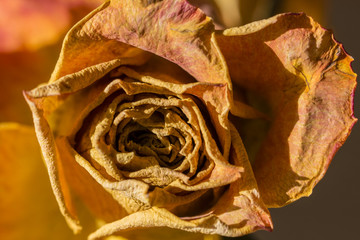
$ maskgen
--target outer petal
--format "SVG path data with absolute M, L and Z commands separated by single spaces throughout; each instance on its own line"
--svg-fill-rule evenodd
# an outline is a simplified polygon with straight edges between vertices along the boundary
M 0 191 L 1 198 L 0 203 L 0 233 L 1 239 L 6 240 L 38 239 L 43 240 L 51 238 L 60 240 L 67 239 L 85 239 L 85 234 L 75 237 L 64 221 L 63 217 L 60 213 L 48 180 L 47 174 L 41 158 L 40 152 L 35 135 L 34 129 L 32 128 L 10 123 L 2 123 L 0 126 Z
M 65 41 L 63 51 L 51 80 L 51 82 L 67 74 L 72 73 L 89 66 L 116 59 L 129 57 L 138 52 L 137 48 L 154 53 L 175 63 L 187 71 L 199 81 L 203 81 L 230 84 L 226 66 L 215 42 L 213 34 L 214 27 L 212 21 L 199 9 L 191 5 L 184 0 L 171 1 L 167 0 L 161 1 L 151 1 L 113 0 L 106 3 L 76 25 L 69 33 Z
M 61 212 L 65 218 L 66 221 L 71 229 L 76 233 L 81 232 L 81 227 L 79 223 L 77 215 L 70 195 L 70 192 L 67 181 L 66 183 L 64 172 L 60 161 L 59 160 L 59 153 L 56 147 L 54 137 L 51 131 L 50 127 L 48 123 L 44 117 L 43 110 L 36 107 L 35 103 L 33 102 L 25 95 L 27 101 L 33 114 L 34 124 L 37 138 L 40 145 L 42 154 L 49 174 L 50 182 Z
M 218 32 L 217 40 L 228 64 L 231 77 L 234 83 L 234 88 L 245 89 L 248 95 L 255 98 L 247 98 L 250 102 L 255 103 L 252 99 L 263 99 L 268 105 L 268 112 L 271 118 L 270 128 L 256 157 L 254 168 L 256 178 L 258 182 L 261 195 L 268 206 L 277 207 L 287 204 L 301 197 L 310 195 L 314 186 L 324 175 L 335 152 L 343 144 L 356 120 L 353 115 L 353 94 L 356 83 L 356 76 L 350 68 L 351 58 L 344 51 L 341 45 L 334 41 L 331 33 L 322 28 L 310 18 L 302 14 L 286 14 L 276 16 L 267 20 L 257 22 L 241 27 Z M 243 133 L 254 139 L 260 135 L 262 130 L 257 126 L 247 124 L 242 121 Z M 234 96 L 242 93 L 236 92 Z

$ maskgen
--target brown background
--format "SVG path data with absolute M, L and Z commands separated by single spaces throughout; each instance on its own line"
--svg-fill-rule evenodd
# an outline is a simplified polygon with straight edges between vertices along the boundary
M 308 198 L 304 198 L 284 208 L 271 210 L 274 224 L 274 231 L 270 233 L 262 231 L 257 232 L 249 236 L 249 239 L 258 240 L 323 240 L 351 240 L 360 239 L 359 227 L 360 223 L 360 125 L 359 121 L 354 127 L 352 133 L 344 145 L 335 156 L 323 180 L 316 186 L 312 195 Z M 360 1 L 354 0 L 329 0 L 324 10 L 325 16 L 328 20 L 324 27 L 333 30 L 336 39 L 343 44 L 345 49 L 355 60 L 352 65 L 355 72 L 360 75 Z M 357 89 L 355 96 L 355 116 L 360 119 L 360 89 Z

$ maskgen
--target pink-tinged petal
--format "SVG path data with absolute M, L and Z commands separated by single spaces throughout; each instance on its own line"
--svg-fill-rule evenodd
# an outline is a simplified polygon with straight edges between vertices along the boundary
M 67 74 L 75 72 L 86 67 L 115 59 L 122 59 L 133 56 L 138 50 L 130 46 L 133 46 L 155 54 L 176 63 L 199 81 L 230 84 L 226 66 L 215 42 L 213 34 L 214 25 L 211 20 L 199 9 L 191 5 L 184 0 L 174 1 L 149 1 L 145 2 L 125 0 L 125 1 L 114 0 L 106 3 L 76 25 L 68 35 L 65 41 L 65 46 L 56 70 L 52 77 L 53 81 Z
M 251 121 L 237 121 L 245 143 L 256 144 L 263 133 L 264 125 L 269 127 L 267 135 L 263 137 L 262 145 L 256 153 L 250 152 L 251 156 L 256 155 L 254 170 L 261 194 L 266 204 L 271 207 L 277 207 L 285 205 L 301 197 L 310 195 L 314 186 L 324 175 L 337 149 L 343 144 L 356 120 L 353 115 L 353 95 L 356 82 L 356 75 L 352 70 L 350 65 L 352 58 L 346 54 L 341 45 L 334 40 L 332 34 L 304 14 L 282 14 L 269 19 L 257 22 L 241 27 L 218 32 L 217 39 L 228 65 L 235 89 L 243 90 L 234 92 L 234 96 L 245 92 L 248 98 L 249 103 L 258 106 L 259 101 L 268 106 L 261 110 L 266 110 L 272 121 L 264 121 L 260 125 Z

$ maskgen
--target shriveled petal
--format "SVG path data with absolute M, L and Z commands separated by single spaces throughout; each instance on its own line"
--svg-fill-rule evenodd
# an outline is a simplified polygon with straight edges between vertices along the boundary
M 1 239 L 6 240 L 11 240 L 34 239 L 45 240 L 50 238 L 59 240 L 68 239 L 86 239 L 86 233 L 75 236 L 66 224 L 60 212 L 49 182 L 48 177 L 37 142 L 34 129 L 33 128 L 12 123 L 0 123 L 0 196 L 1 194 L 0 207 L 1 216 L 0 219 Z
M 56 199 L 59 205 L 60 210 L 69 226 L 75 233 L 81 232 L 81 227 L 78 220 L 70 193 L 70 190 L 65 178 L 64 173 L 63 167 L 59 159 L 59 153 L 57 148 L 55 144 L 55 140 L 48 123 L 43 114 L 43 110 L 36 107 L 35 103 L 31 101 L 29 97 L 25 95 L 25 97 L 28 103 L 33 115 L 35 129 L 37 138 L 40 145 L 41 150 L 45 163 L 47 167 L 51 185 Z
M 105 225 L 89 236 L 89 239 L 98 239 L 115 234 L 126 236 L 126 232 L 132 229 L 141 229 L 165 227 L 193 232 L 199 232 L 207 234 L 219 234 L 227 236 L 239 236 L 247 234 L 259 229 L 272 230 L 272 224 L 269 213 L 261 199 L 257 188 L 256 181 L 252 173 L 243 145 L 235 127 L 231 125 L 231 133 L 234 146 L 231 150 L 231 160 L 235 165 L 243 167 L 246 169 L 240 180 L 230 184 L 230 186 L 216 204 L 209 212 L 198 216 L 180 218 L 174 215 L 167 210 L 162 208 L 155 207 L 142 211 L 137 212 L 119 220 Z
M 106 221 L 112 221 L 124 217 L 130 212 L 135 211 L 146 205 L 147 197 L 145 197 L 148 187 L 144 183 L 134 180 L 126 180 L 119 182 L 112 182 L 103 177 L 89 162 L 84 159 L 71 147 L 66 138 L 59 138 L 57 141 L 57 146 L 63 154 L 61 160 L 67 167 L 65 174 L 68 181 L 71 182 L 71 187 L 87 206 L 94 215 Z M 131 201 L 132 197 L 143 201 L 141 202 Z M 119 205 L 120 201 L 124 205 Z
M 301 197 L 310 195 L 314 186 L 324 175 L 337 149 L 343 144 L 356 120 L 353 115 L 353 96 L 356 75 L 352 70 L 350 65 L 352 58 L 346 54 L 341 45 L 334 40 L 332 34 L 303 14 L 285 14 L 237 28 L 230 29 L 217 33 L 217 40 L 228 64 L 235 89 L 241 89 L 246 92 L 250 104 L 258 105 L 253 99 L 259 100 L 268 105 L 266 109 L 272 121 L 264 123 L 269 126 L 269 130 L 256 157 L 254 168 L 255 175 L 258 182 L 262 198 L 269 207 L 277 207 L 285 205 Z M 261 136 L 263 128 L 245 121 L 238 121 L 237 125 L 249 139 L 256 139 Z M 238 90 L 234 96 L 243 94 Z
M 139 48 L 167 59 L 182 67 L 199 81 L 230 84 L 226 66 L 215 42 L 213 31 L 214 27 L 212 21 L 199 9 L 191 5 L 184 0 L 174 1 L 146 1 L 114 0 L 106 3 L 81 21 L 69 32 L 65 40 L 63 50 L 56 69 L 52 77 L 51 82 L 67 74 L 78 71 L 89 66 L 116 59 L 130 58 L 142 52 Z
M 234 165 L 243 167 L 244 171 L 238 181 L 231 183 L 229 189 L 224 194 L 213 208 L 214 212 L 222 222 L 231 227 L 231 236 L 235 236 L 244 235 L 260 229 L 271 231 L 273 227 L 270 215 L 261 197 L 260 196 L 256 180 L 253 174 L 251 166 L 248 160 L 247 154 L 241 139 L 235 127 L 230 123 L 230 128 L 232 144 L 229 161 L 233 163 Z

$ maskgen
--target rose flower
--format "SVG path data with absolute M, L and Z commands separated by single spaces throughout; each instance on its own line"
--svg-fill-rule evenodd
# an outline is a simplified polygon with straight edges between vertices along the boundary
M 48 171 L 52 188 L 61 211 L 70 227 L 76 232 L 80 231 L 81 223 L 76 212 L 76 199 L 80 198 L 96 219 L 100 219 L 103 223 L 88 239 L 98 239 L 112 235 L 133 236 L 134 230 L 147 229 L 175 229 L 198 233 L 240 236 L 259 229 L 272 230 L 272 224 L 267 207 L 283 206 L 311 193 L 314 186 L 323 176 L 334 154 L 347 137 L 355 121 L 352 110 L 352 101 L 355 84 L 355 76 L 350 67 L 351 59 L 329 33 L 304 14 L 284 14 L 237 28 L 215 31 L 213 21 L 199 9 L 182 0 L 146 1 L 114 0 L 105 3 L 73 27 L 67 35 L 57 64 L 49 82 L 23 93 L 33 114 L 36 133 Z M 142 239 L 152 236 L 142 235 Z

